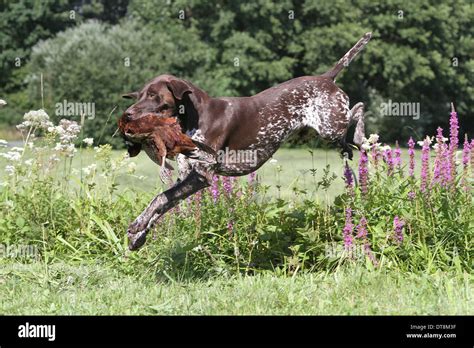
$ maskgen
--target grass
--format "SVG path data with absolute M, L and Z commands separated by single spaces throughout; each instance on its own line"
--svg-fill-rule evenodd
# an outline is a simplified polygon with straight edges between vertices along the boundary
M 275 163 L 266 162 L 257 172 L 262 183 L 269 186 L 269 193 L 272 195 L 278 195 L 277 185 L 281 186 L 280 191 L 282 197 L 289 197 L 292 193 L 292 188 L 297 186 L 312 191 L 316 184 L 323 177 L 323 169 L 326 165 L 330 165 L 331 172 L 335 172 L 338 176 L 342 176 L 343 162 L 338 152 L 334 150 L 328 150 L 316 149 L 312 150 L 314 155 L 314 167 L 317 168 L 314 178 L 311 173 L 312 167 L 312 157 L 308 149 L 301 148 L 297 149 L 282 148 L 276 152 L 273 158 L 278 161 Z M 159 178 L 159 166 L 150 160 L 146 154 L 142 152 L 132 160 L 137 163 L 137 169 L 134 177 L 126 175 L 118 178 L 118 182 L 123 188 L 133 186 L 138 186 L 146 191 L 151 190 L 158 190 L 164 188 Z M 82 166 L 86 166 L 92 164 L 92 150 L 83 150 Z M 337 195 L 343 193 L 343 185 L 339 185 L 330 188 L 328 197 L 333 198 Z M 80 156 L 75 156 L 73 163 L 73 167 L 79 169 L 81 166 Z M 117 150 L 113 152 L 113 157 L 121 156 L 125 150 Z M 175 161 L 170 161 L 175 169 L 174 174 L 177 175 L 177 166 Z M 358 159 L 357 154 L 354 159 L 354 166 Z M 341 184 L 343 183 L 342 179 L 339 179 Z
M 285 148 L 280 148 L 273 157 L 277 162 L 267 161 L 257 172 L 260 182 L 269 187 L 269 195 L 278 197 L 279 191 L 282 198 L 291 198 L 295 187 L 306 190 L 310 193 L 314 193 L 315 197 L 330 203 L 337 195 L 344 193 L 344 182 L 342 178 L 343 168 L 343 161 L 338 151 L 334 149 Z M 117 181 L 121 188 L 132 187 L 138 187 L 146 191 L 159 191 L 165 188 L 159 178 L 159 167 L 147 157 L 145 153 L 141 153 L 132 160 L 138 165 L 134 176 L 126 175 L 119 177 Z M 316 185 L 323 177 L 326 165 L 330 166 L 330 174 L 334 173 L 337 177 L 335 184 L 330 186 L 327 193 L 320 191 L 316 193 Z M 83 150 L 82 167 L 92 164 L 92 150 Z M 351 163 L 352 168 L 357 168 L 359 157 L 359 152 L 354 150 L 354 157 Z M 80 156 L 75 156 L 72 167 L 81 168 Z M 113 157 L 121 156 L 125 150 L 114 150 Z M 409 161 L 405 150 L 402 154 L 403 163 Z M 176 162 L 172 161 L 172 165 L 175 169 L 174 176 L 177 170 Z M 0 157 L 0 166 L 2 161 Z
M 98 265 L 75 265 L 60 263 L 52 264 L 47 267 L 40 262 L 28 265 L 5 261 L 0 270 L 0 314 L 13 315 L 24 314 L 105 315 L 109 314 L 164 315 L 168 314 L 191 315 L 247 314 L 314 315 L 404 315 L 454 315 L 471 314 L 474 304 L 472 275 L 456 273 L 415 274 L 381 270 L 369 271 L 361 267 L 346 267 L 330 273 L 317 273 L 301 274 L 291 277 L 279 277 L 269 272 L 254 276 L 221 277 L 205 281 L 169 282 L 157 283 L 150 275 L 136 276 L 124 275 L 113 269 Z
M 3 139 L 9 141 L 21 141 L 21 133 L 14 127 L 3 124 L 0 124 L 0 139 Z

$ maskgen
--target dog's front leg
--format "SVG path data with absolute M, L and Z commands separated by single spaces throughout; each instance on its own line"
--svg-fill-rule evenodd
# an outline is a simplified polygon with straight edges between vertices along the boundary
M 147 207 L 130 225 L 127 231 L 129 242 L 129 250 L 136 250 L 142 246 L 145 242 L 147 233 L 153 226 L 157 219 L 182 200 L 200 190 L 206 187 L 210 186 L 209 175 L 201 174 L 194 170 L 193 169 L 184 180 L 179 182 L 171 188 L 156 196 Z

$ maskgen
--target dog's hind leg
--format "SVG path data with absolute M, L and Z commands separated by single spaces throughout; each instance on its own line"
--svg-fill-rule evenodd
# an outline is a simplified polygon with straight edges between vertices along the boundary
M 364 105 L 362 102 L 358 102 L 350 111 L 351 115 L 350 122 L 352 124 L 356 123 L 356 128 L 354 134 L 353 142 L 360 148 L 361 145 L 365 136 L 364 115 Z

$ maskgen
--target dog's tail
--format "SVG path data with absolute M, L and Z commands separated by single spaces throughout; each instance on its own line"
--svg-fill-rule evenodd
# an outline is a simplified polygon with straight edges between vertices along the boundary
M 371 32 L 368 32 L 345 54 L 331 70 L 325 73 L 321 76 L 329 78 L 335 80 L 337 75 L 344 67 L 348 66 L 353 59 L 367 44 L 371 38 L 372 34 Z

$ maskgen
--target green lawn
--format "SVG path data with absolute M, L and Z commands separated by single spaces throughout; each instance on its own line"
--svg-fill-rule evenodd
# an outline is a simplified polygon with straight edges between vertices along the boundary
M 405 314 L 436 315 L 472 314 L 474 303 L 472 276 L 465 274 L 452 274 L 440 273 L 419 275 L 380 270 L 371 272 L 361 268 L 345 268 L 332 273 L 316 273 L 285 277 L 278 277 L 272 274 L 213 279 L 205 281 L 157 283 L 152 274 L 129 276 L 120 273 L 113 269 L 99 266 L 79 266 L 63 264 L 52 264 L 47 269 L 40 263 L 29 265 L 14 263 L 4 263 L 0 270 L 0 314 L 93 314 L 152 314 L 204 315 L 231 314 L 278 314 L 363 315 Z
M 269 186 L 269 194 L 273 196 L 280 194 L 282 198 L 290 198 L 294 195 L 293 188 L 305 189 L 315 198 L 331 203 L 335 197 L 344 192 L 343 169 L 343 161 L 337 149 L 313 149 L 311 156 L 310 149 L 304 148 L 280 148 L 273 157 L 277 162 L 267 161 L 257 172 L 259 180 L 265 185 Z M 128 175 L 118 178 L 118 181 L 123 187 L 139 187 L 147 191 L 158 191 L 164 188 L 159 178 L 159 167 L 142 152 L 136 157 L 132 159 L 137 165 L 136 176 L 132 177 Z M 322 179 L 327 165 L 329 165 L 330 175 L 334 173 L 337 177 L 326 193 L 321 188 L 317 190 L 317 183 Z M 92 150 L 85 150 L 83 154 L 83 166 L 93 163 L 91 159 Z M 354 157 L 350 164 L 356 174 L 359 158 L 359 152 L 354 150 Z M 402 149 L 402 160 L 405 165 L 409 161 L 406 149 Z M 74 164 L 76 168 L 80 167 L 79 155 L 75 157 Z M 125 152 L 116 150 L 113 155 L 120 156 Z M 172 165 L 177 169 L 176 162 L 171 161 Z M 240 179 L 247 180 L 247 176 Z M 420 163 L 416 163 L 418 169 Z M 416 158 L 420 157 L 418 152 Z

